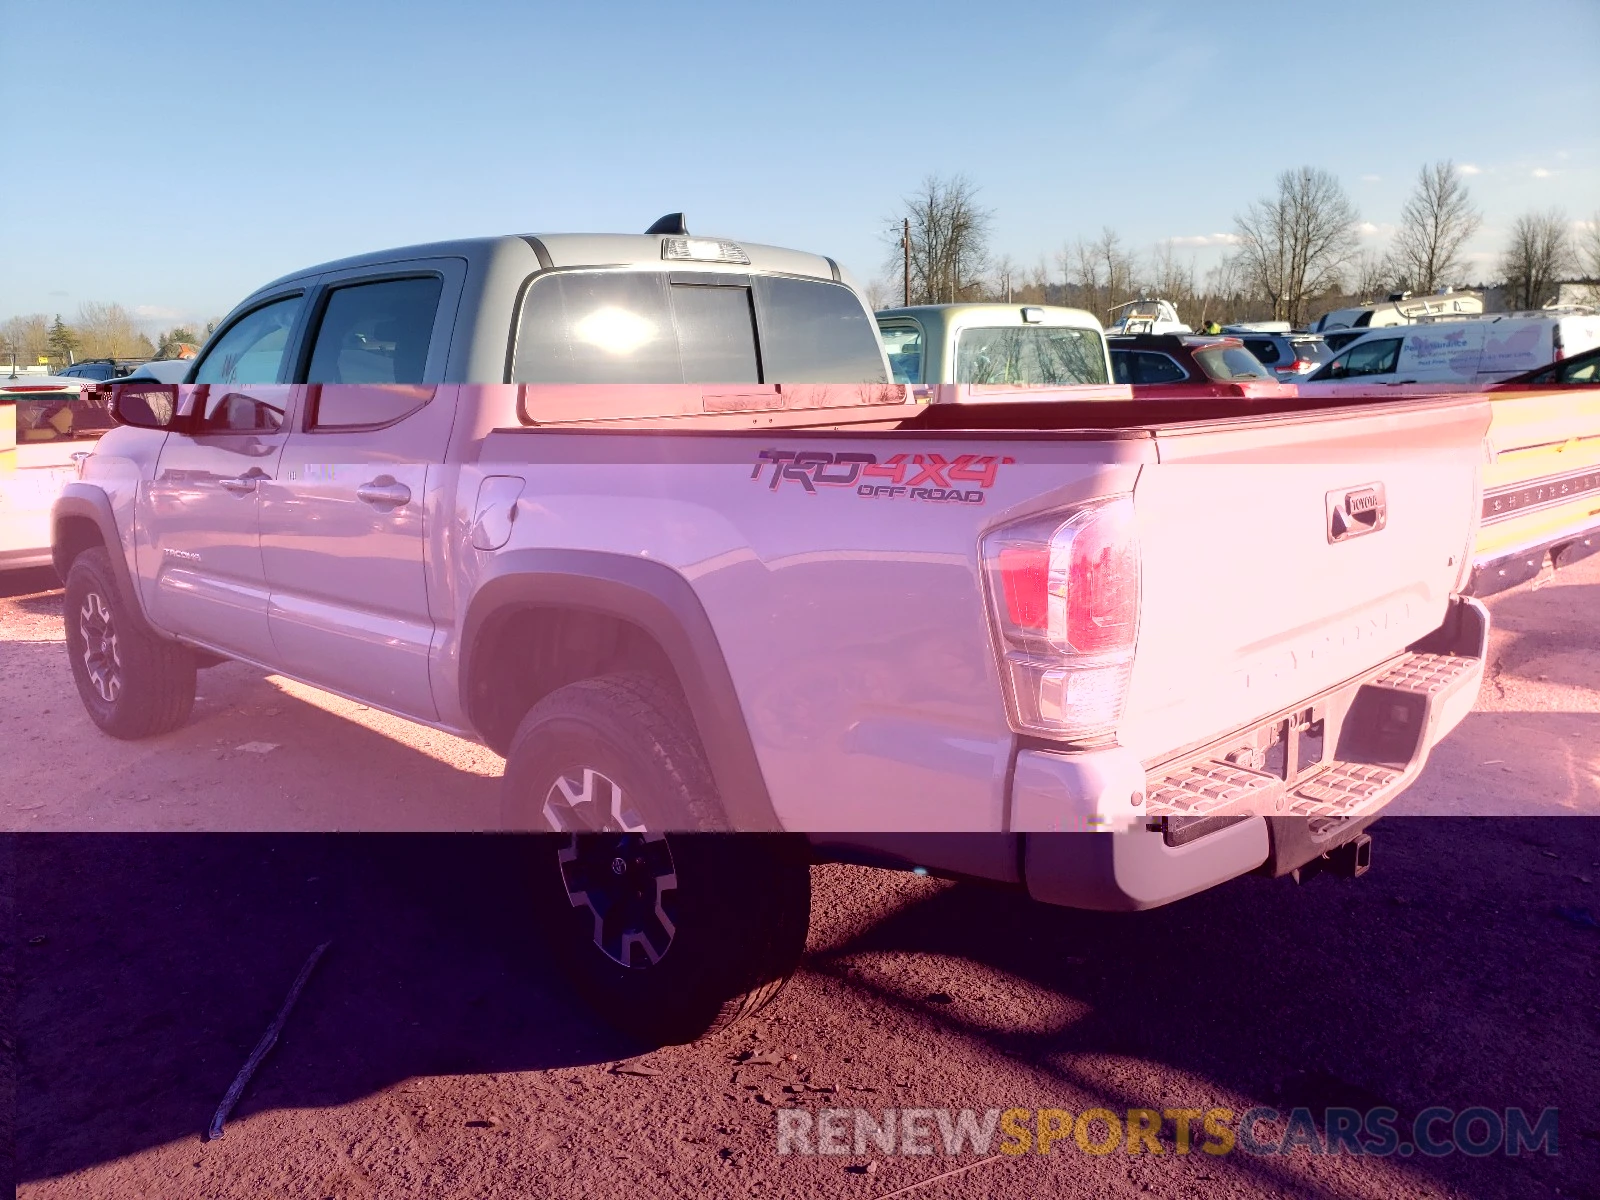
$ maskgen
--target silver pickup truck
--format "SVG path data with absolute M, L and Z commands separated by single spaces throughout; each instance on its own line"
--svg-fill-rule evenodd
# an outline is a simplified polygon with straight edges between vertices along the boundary
M 692 237 L 671 220 L 642 236 L 512 236 L 406 248 L 316 266 L 261 287 L 220 324 L 183 386 L 123 386 L 112 403 L 116 420 L 54 508 L 54 562 L 66 581 L 67 649 L 80 696 L 97 726 L 123 739 L 166 733 L 186 721 L 199 667 L 230 658 L 483 742 L 505 756 L 504 827 L 558 832 L 529 842 L 543 929 L 590 999 L 615 1022 L 656 1040 L 692 1039 L 770 998 L 797 962 L 809 914 L 806 863 L 830 856 L 1007 882 L 1048 903 L 1108 910 L 1157 906 L 1252 871 L 1279 875 L 1330 863 L 1361 870 L 1370 822 L 1472 705 L 1483 667 L 1487 613 L 1457 594 L 1470 555 L 1487 405 L 1462 395 L 1296 411 L 1293 402 L 1207 400 L 1152 409 L 1055 390 L 971 389 L 959 402 L 917 406 L 890 377 L 871 313 L 831 259 L 740 242 Z

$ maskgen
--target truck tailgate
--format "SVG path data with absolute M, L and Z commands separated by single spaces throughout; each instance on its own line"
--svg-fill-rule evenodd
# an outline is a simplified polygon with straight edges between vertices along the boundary
M 1155 429 L 1158 461 L 1141 472 L 1135 491 L 1143 574 L 1138 646 L 1119 740 L 1151 767 L 1231 730 L 1241 729 L 1372 668 L 1438 627 L 1470 557 L 1489 405 L 1480 398 L 1451 397 Z

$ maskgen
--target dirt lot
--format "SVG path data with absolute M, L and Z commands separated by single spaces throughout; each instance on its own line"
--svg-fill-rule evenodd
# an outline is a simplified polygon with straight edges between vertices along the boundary
M 31 1197 L 886 1196 L 954 1169 L 909 1196 L 1600 1197 L 1600 933 L 1555 911 L 1600 908 L 1600 819 L 1384 819 L 1368 877 L 1293 884 L 1249 878 L 1154 913 L 1123 917 L 1048 910 L 1002 890 L 840 866 L 814 869 L 816 916 L 802 973 L 758 1022 L 710 1045 L 644 1053 L 645 1074 L 615 1070 L 643 1053 L 597 1024 L 544 968 L 523 918 L 519 840 L 472 836 L 287 834 L 320 826 L 368 830 L 474 829 L 493 825 L 495 759 L 470 746 L 231 665 L 206 673 L 194 725 L 138 747 L 112 743 L 89 730 L 61 667 L 59 600 L 36 579 L 0 602 L 0 704 L 8 716 L 2 818 L 12 830 L 151 830 L 120 837 L 41 832 L 0 842 L 1 907 L 15 905 L 15 933 L 0 946 L 0 1006 L 15 992 L 16 1162 L 21 1195 Z M 1355 1159 L 1347 1155 L 1086 1155 L 1070 1143 L 1020 1158 L 778 1157 L 774 1105 L 1106 1109 L 1393 1106 L 1405 1124 L 1426 1106 L 1561 1109 L 1558 1156 Z M 1437 754 L 1405 808 L 1452 813 L 1600 813 L 1600 562 L 1496 600 L 1495 671 L 1476 712 Z M 220 1141 L 201 1140 L 210 1116 L 312 947 L 331 937 L 331 948 Z M 736 1068 L 748 1050 L 777 1052 L 776 1063 Z M 251 740 L 278 745 L 263 755 L 236 749 Z

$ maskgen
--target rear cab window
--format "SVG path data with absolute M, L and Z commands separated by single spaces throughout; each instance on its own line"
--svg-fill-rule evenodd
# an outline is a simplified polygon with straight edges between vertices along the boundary
M 1008 384 L 1041 385 L 1107 384 L 1102 335 L 1092 330 L 1062 326 L 1025 325 L 961 329 L 957 335 L 955 383 L 973 384 Z
M 592 384 L 755 383 L 888 383 L 874 322 L 850 288 L 822 280 L 728 273 L 579 270 L 555 271 L 534 279 L 521 304 L 512 364 L 512 382 Z

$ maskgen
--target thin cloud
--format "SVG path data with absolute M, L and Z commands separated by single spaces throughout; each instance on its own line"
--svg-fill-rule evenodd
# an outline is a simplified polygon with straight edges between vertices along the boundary
M 1216 246 L 1229 246 L 1238 244 L 1241 240 L 1238 234 L 1230 233 L 1214 233 L 1207 235 L 1191 235 L 1174 237 L 1168 240 L 1172 246 L 1182 248 L 1202 248 Z
M 1377 224 L 1370 222 L 1362 222 L 1357 227 L 1359 234 L 1365 237 L 1374 237 L 1392 233 L 1396 227 L 1390 223 Z
M 1369 183 L 1376 183 L 1381 181 L 1381 176 L 1376 174 L 1364 174 L 1360 176 L 1361 181 Z
M 1557 173 L 1543 167 L 1534 169 L 1531 173 L 1533 178 L 1543 179 L 1552 177 Z
M 1469 163 L 1463 163 L 1457 168 L 1462 175 L 1473 176 L 1483 173 L 1483 169 L 1475 164 Z

